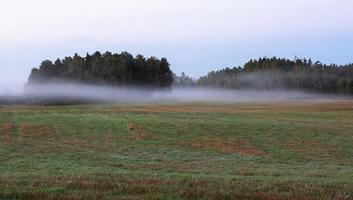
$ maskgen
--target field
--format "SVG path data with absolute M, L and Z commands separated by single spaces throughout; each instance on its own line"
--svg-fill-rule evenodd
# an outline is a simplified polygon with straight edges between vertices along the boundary
M 265 103 L 169 103 L 94 105 L 50 106 L 0 106 L 0 199 L 353 199 L 353 100 L 336 100 L 318 101 L 304 100 L 300 101 Z

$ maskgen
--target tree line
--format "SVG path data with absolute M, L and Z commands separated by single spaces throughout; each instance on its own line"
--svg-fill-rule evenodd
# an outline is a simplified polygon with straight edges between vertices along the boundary
M 63 59 L 58 59 L 54 62 L 47 60 L 43 61 L 38 68 L 33 68 L 30 75 L 28 84 L 37 83 L 43 83 L 63 81 L 70 82 L 80 82 L 94 84 L 117 85 L 131 85 L 151 87 L 162 87 L 160 88 L 170 87 L 173 82 L 173 73 L 166 58 L 159 59 L 155 57 L 146 58 L 141 55 L 133 56 L 128 52 L 116 53 L 106 52 L 102 54 L 97 51 L 91 55 L 87 53 L 85 57 L 76 54 L 72 57 L 66 57 Z
M 197 85 L 204 86 L 241 89 L 245 88 L 262 89 L 289 89 L 307 91 L 313 91 L 327 93 L 353 94 L 353 64 L 341 65 L 341 66 L 334 64 L 327 65 L 320 62 L 314 62 L 310 59 L 302 59 L 296 58 L 293 60 L 282 58 L 278 58 L 274 57 L 270 58 L 265 57 L 248 61 L 243 67 L 226 68 L 221 70 L 211 72 L 197 80 Z
M 264 89 L 268 90 L 277 89 L 287 89 L 328 93 L 353 94 L 353 64 L 341 65 L 331 64 L 327 65 L 320 62 L 314 62 L 310 59 L 300 58 L 296 58 L 293 60 L 274 57 L 270 58 L 266 57 L 257 59 L 252 59 L 240 67 L 225 68 L 217 71 L 212 71 L 196 80 L 185 74 L 184 72 L 179 76 L 173 73 L 166 58 L 159 59 L 155 57 L 146 58 L 141 55 L 133 56 L 126 52 L 112 54 L 111 52 L 106 52 L 102 54 L 98 51 L 91 55 L 87 53 L 84 58 L 76 54 L 72 57 L 66 57 L 63 59 L 58 59 L 54 62 L 47 60 L 43 61 L 38 68 L 32 69 L 29 79 L 29 84 L 34 83 L 42 83 L 58 81 L 70 81 L 97 84 L 120 85 L 130 85 L 167 88 L 173 85 L 178 87 L 183 86 L 192 87 L 196 86 L 213 87 L 240 89 Z

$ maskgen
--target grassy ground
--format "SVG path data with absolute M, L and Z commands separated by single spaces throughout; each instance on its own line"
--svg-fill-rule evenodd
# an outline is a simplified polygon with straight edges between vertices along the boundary
M 168 199 L 334 199 L 353 199 L 353 101 L 331 101 L 321 102 L 303 101 L 285 103 L 192 104 L 174 104 L 170 103 L 131 105 L 32 106 L 0 106 L 0 199 Z

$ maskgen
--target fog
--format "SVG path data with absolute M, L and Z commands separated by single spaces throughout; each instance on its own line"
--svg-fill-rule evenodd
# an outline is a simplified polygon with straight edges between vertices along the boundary
M 6 93 L 0 93 L 0 104 L 61 104 L 84 103 L 103 103 L 126 102 L 138 103 L 151 102 L 256 102 L 306 100 L 317 100 L 339 98 L 338 96 L 309 93 L 297 91 L 273 90 L 232 90 L 198 87 L 175 87 L 170 89 L 156 90 L 158 89 L 131 87 L 113 87 L 79 84 L 57 83 L 48 84 L 25 86 L 21 92 L 14 93 L 9 91 Z

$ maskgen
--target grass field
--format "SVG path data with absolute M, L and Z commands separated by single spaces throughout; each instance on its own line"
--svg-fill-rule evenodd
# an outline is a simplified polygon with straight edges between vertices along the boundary
M 147 104 L 136 104 L 56 106 L 1 106 L 0 114 L 0 199 L 353 199 L 353 100 L 340 101 L 300 101 L 269 103 L 200 104 L 194 103 L 177 104 L 169 103 Z

